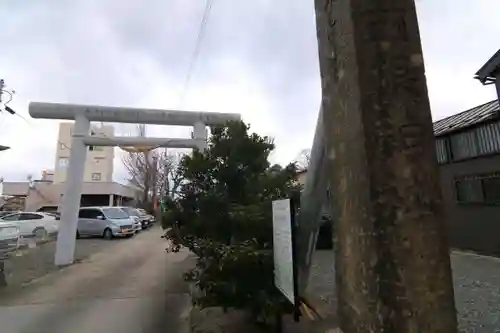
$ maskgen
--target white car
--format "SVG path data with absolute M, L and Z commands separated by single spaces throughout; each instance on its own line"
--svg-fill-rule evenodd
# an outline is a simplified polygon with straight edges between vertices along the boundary
M 4 216 L 0 219 L 0 223 L 7 222 L 14 226 L 18 227 L 20 232 L 20 236 L 25 237 L 35 237 L 45 239 L 50 235 L 58 232 L 59 223 L 59 219 L 56 215 L 39 212 L 21 212 Z
M 20 232 L 19 228 L 11 223 L 5 222 L 1 222 L 0 225 L 0 261 L 3 254 L 7 253 L 18 248 L 20 240 Z

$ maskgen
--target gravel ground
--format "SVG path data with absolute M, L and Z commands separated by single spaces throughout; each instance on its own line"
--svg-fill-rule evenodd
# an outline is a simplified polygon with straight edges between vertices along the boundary
M 58 269 L 54 264 L 54 258 L 56 245 L 56 241 L 51 241 L 44 244 L 40 244 L 35 247 L 26 247 L 11 254 L 9 259 L 5 262 L 7 277 L 8 288 L 16 287 L 27 283 L 33 280 L 41 277 Z M 99 252 L 112 245 L 116 241 L 108 241 L 98 238 L 87 238 L 77 240 L 75 252 L 75 262 L 81 261 L 93 254 Z M 116 240 L 117 243 L 123 240 Z
M 500 332 L 500 259 L 456 252 L 451 255 L 456 301 L 460 332 L 469 333 L 489 333 Z M 309 284 L 309 292 L 327 303 L 329 309 L 335 309 L 335 288 L 333 263 L 334 257 L 332 251 L 318 251 L 315 256 Z

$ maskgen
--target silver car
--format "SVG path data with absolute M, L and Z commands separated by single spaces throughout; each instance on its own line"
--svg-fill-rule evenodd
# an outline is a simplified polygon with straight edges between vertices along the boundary
M 115 237 L 130 237 L 135 234 L 134 223 L 125 212 L 118 208 L 114 207 L 85 207 L 79 209 L 79 214 L 77 230 L 77 238 L 84 236 L 101 236 L 107 239 L 111 239 Z

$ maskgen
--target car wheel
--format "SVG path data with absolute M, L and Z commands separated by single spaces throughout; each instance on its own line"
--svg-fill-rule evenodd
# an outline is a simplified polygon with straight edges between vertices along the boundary
M 80 239 L 81 237 L 79 232 L 77 229 L 76 234 L 76 239 Z
M 111 229 L 108 228 L 104 230 L 103 237 L 104 238 L 108 240 L 110 240 L 114 237 L 113 236 Z
M 35 229 L 33 232 L 34 237 L 38 240 L 46 240 L 48 238 L 48 234 L 46 230 L 43 228 L 38 228 L 40 229 Z

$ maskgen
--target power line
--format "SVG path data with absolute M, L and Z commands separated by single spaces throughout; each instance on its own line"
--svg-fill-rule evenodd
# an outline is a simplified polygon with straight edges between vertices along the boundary
M 184 101 L 186 94 L 188 90 L 194 68 L 198 57 L 200 53 L 203 40 L 205 35 L 207 23 L 209 18 L 213 3 L 213 0 L 206 0 L 205 7 L 198 31 L 195 47 L 192 54 L 189 65 L 186 77 L 181 92 L 179 102 L 179 108 L 181 107 Z
M 36 127 L 25 117 L 17 112 L 16 112 L 12 110 L 12 112 L 8 112 L 20 118 L 31 127 L 34 129 L 36 129 Z M 71 149 L 69 146 L 62 142 L 58 139 L 56 141 L 62 146 L 71 151 Z

